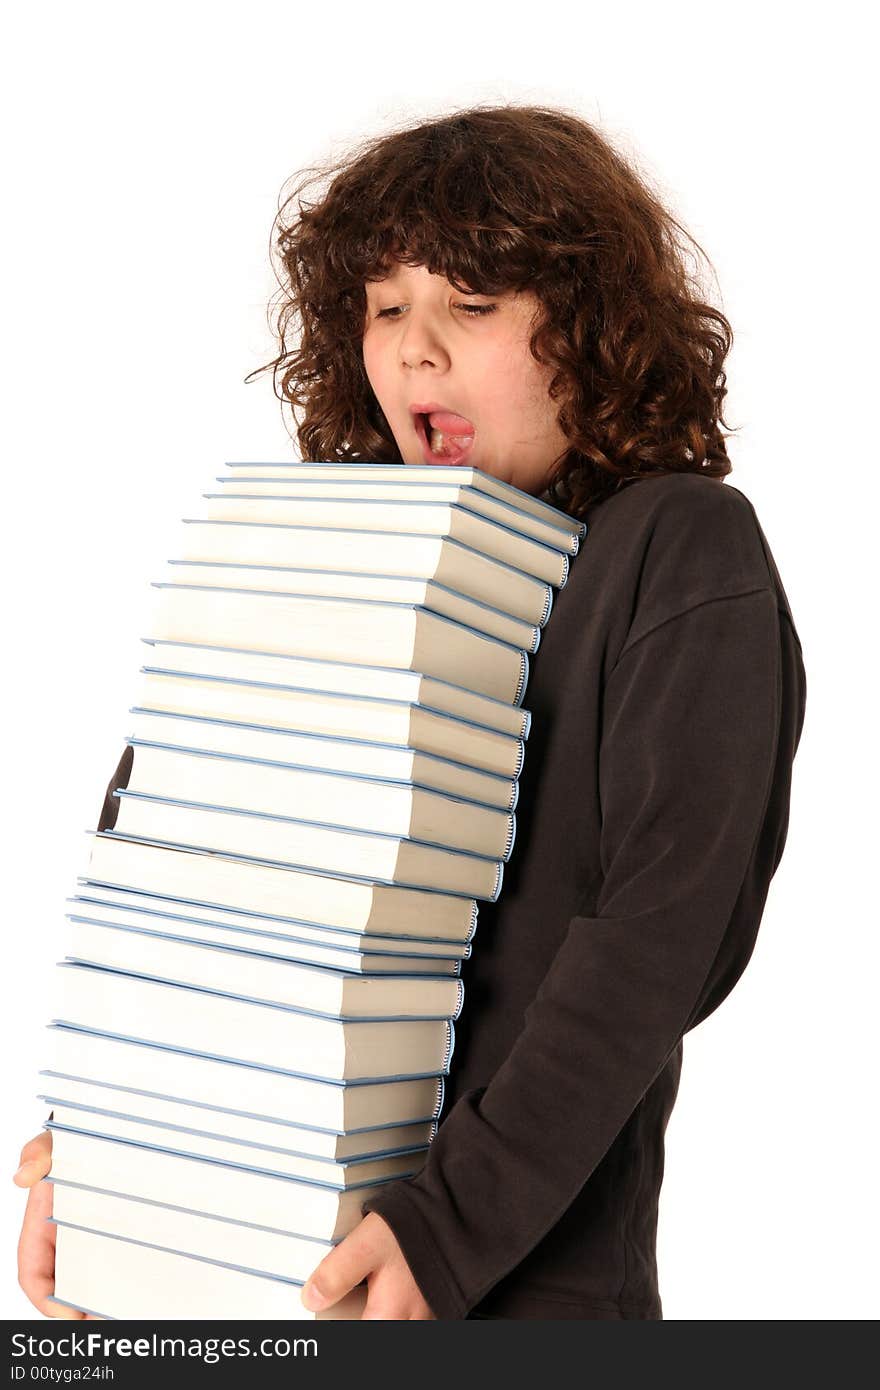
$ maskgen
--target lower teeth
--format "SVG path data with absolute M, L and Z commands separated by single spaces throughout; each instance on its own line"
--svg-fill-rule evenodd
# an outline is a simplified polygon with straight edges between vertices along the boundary
M 429 440 L 431 453 L 442 454 L 446 452 L 444 435 L 440 430 L 431 428 Z

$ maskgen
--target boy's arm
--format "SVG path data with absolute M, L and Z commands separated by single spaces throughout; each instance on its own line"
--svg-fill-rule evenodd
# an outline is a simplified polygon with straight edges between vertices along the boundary
M 679 1042 L 729 991 L 748 959 L 769 884 L 786 840 L 791 766 L 803 723 L 805 686 L 799 643 L 771 588 L 700 602 L 626 645 L 606 681 L 600 765 L 602 886 L 593 917 L 576 916 L 526 1015 L 522 1034 L 488 1086 L 466 1092 L 442 1123 L 419 1175 L 389 1184 L 361 1205 L 388 1221 L 424 1296 L 438 1318 L 462 1318 L 501 1278 L 521 1262 L 565 1212 Z M 739 901 L 740 939 L 728 929 Z

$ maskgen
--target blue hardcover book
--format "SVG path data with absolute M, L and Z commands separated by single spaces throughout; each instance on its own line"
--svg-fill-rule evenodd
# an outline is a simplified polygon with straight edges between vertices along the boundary
M 168 560 L 170 580 L 265 592 L 279 592 L 295 597 L 313 596 L 361 601 L 391 602 L 420 607 L 533 654 L 540 645 L 541 629 L 497 607 L 466 595 L 436 580 L 415 577 L 353 573 L 331 568 L 305 568 L 289 564 L 269 564 L 264 559 L 243 561 L 225 558 L 220 560 L 174 559 Z
M 267 657 L 265 652 L 199 651 L 179 648 L 162 653 L 165 665 L 143 666 L 139 700 L 130 710 L 194 716 L 252 728 L 274 728 L 285 733 L 366 745 L 351 758 L 365 767 L 370 759 L 387 767 L 396 756 L 383 749 L 407 748 L 406 757 L 420 763 L 420 754 L 442 759 L 443 767 L 433 763 L 424 771 L 445 783 L 442 789 L 494 804 L 496 784 L 483 783 L 480 774 L 516 781 L 523 766 L 525 747 L 523 739 L 493 730 L 469 720 L 402 701 L 383 701 L 377 698 L 260 679 Z M 343 751 L 333 746 L 322 750 L 329 761 Z M 244 739 L 229 732 L 228 742 Z M 462 771 L 451 770 L 448 763 L 455 763 Z
M 377 740 L 354 739 L 244 721 L 216 718 L 168 709 L 148 709 L 133 705 L 130 740 L 252 758 L 283 766 L 338 773 L 351 777 L 373 779 L 442 792 L 459 799 L 512 812 L 518 802 L 519 780 L 490 773 L 455 759 L 424 752 L 407 745 L 384 743 Z
M 129 737 L 126 742 L 133 752 L 126 786 L 128 791 L 161 797 L 173 793 L 173 800 L 248 810 L 261 814 L 301 819 L 300 811 L 308 810 L 308 822 L 399 837 L 507 862 L 515 840 L 515 813 L 407 782 L 348 773 L 339 769 L 318 769 L 219 750 L 183 746 Z
M 291 1067 L 318 1080 L 337 1079 L 389 1080 L 401 1076 L 415 1077 L 447 1073 L 455 1042 L 452 1020 L 402 1018 L 341 1020 L 287 1005 L 101 967 L 91 962 L 60 961 L 56 968 L 60 982 L 59 1008 L 63 1011 L 53 1022 L 196 1051 L 206 1055 L 267 1066 Z
M 372 480 L 465 485 L 489 496 L 506 500 L 517 509 L 525 511 L 551 524 L 568 529 L 582 538 L 587 534 L 587 522 L 573 517 L 546 501 L 472 466 L 434 464 L 410 465 L 399 463 L 310 461 L 280 462 L 227 462 L 224 467 L 232 471 L 226 476 L 246 479 L 264 472 L 269 476 L 288 477 L 292 479 Z
M 458 479 L 451 482 L 434 479 L 420 481 L 412 477 L 389 481 L 372 478 L 343 479 L 305 478 L 291 479 L 263 473 L 251 474 L 244 480 L 226 476 L 215 479 L 229 492 L 246 490 L 249 496 L 291 496 L 310 501 L 321 501 L 326 498 L 364 501 L 368 503 L 444 504 L 455 506 L 568 555 L 576 555 L 581 531 L 567 523 L 563 513 L 555 513 L 549 521 L 508 501 L 494 498 Z
M 55 1230 L 55 1292 L 50 1301 L 105 1319 L 178 1319 L 182 1317 L 212 1321 L 280 1319 L 287 1321 L 360 1320 L 366 1303 L 366 1286 L 360 1284 L 325 1312 L 311 1313 L 301 1302 L 300 1293 L 303 1281 L 248 1268 L 228 1261 L 213 1260 L 172 1247 L 131 1239 L 53 1219 Z M 351 1197 L 363 1199 L 363 1192 Z
M 140 892 L 157 901 L 181 902 L 198 910 L 244 912 L 283 923 L 300 919 L 308 923 L 357 933 L 367 947 L 374 936 L 450 944 L 470 942 L 476 930 L 477 904 L 473 898 L 421 890 L 312 869 L 304 870 L 173 844 L 160 844 L 119 836 L 104 830 L 93 833 L 87 881 L 103 890 Z
M 95 1129 L 95 1125 L 64 1117 L 60 1107 L 66 1107 L 73 1118 L 81 1112 L 136 1119 L 174 1131 L 192 1131 L 206 1139 L 219 1140 L 230 1145 L 241 1145 L 245 1148 L 230 1152 L 235 1162 L 252 1149 L 286 1153 L 338 1163 L 424 1151 L 436 1135 L 437 1119 L 423 1119 L 412 1122 L 397 1121 L 384 1126 L 339 1133 L 277 1117 L 264 1117 L 225 1106 L 210 1106 L 179 1094 L 170 1095 L 46 1071 L 41 1073 L 47 1090 L 38 1097 L 54 1107 L 50 1118 L 74 1127 Z
M 112 1235 L 121 1239 L 171 1249 L 227 1264 L 232 1250 L 240 1264 L 288 1279 L 306 1279 L 320 1260 L 344 1237 L 335 1236 L 328 1239 L 292 1233 L 279 1228 L 280 1214 L 274 1226 L 258 1225 L 252 1221 L 234 1222 L 222 1215 L 204 1213 L 174 1203 L 151 1201 L 128 1193 L 58 1180 L 51 1173 L 46 1180 L 52 1186 L 54 1223 Z
M 344 1020 L 367 1018 L 457 1018 L 463 1005 L 464 987 L 460 977 L 394 974 L 366 975 L 206 941 L 155 931 L 143 926 L 73 916 L 68 937 L 71 947 L 66 958 L 241 996 L 301 1008 L 310 1012 Z
M 375 664 L 359 664 L 338 660 L 256 650 L 252 646 L 236 647 L 228 644 L 164 639 L 153 636 L 140 639 L 155 648 L 164 668 L 223 679 L 236 679 L 329 695 L 416 708 L 522 741 L 528 738 L 531 721 L 531 713 L 514 703 L 496 699 L 451 682 L 416 671 Z
M 253 944 L 257 948 L 299 959 L 300 946 L 312 945 L 330 952 L 338 952 L 343 962 L 351 958 L 350 969 L 359 969 L 358 958 L 423 961 L 429 973 L 458 973 L 456 967 L 472 953 L 472 942 L 412 935 L 386 936 L 243 908 L 193 902 L 183 897 L 95 882 L 79 875 L 80 892 L 66 900 L 76 905 L 79 914 L 102 920 L 136 921 L 141 918 L 155 921 L 162 929 L 178 934 L 204 933 L 204 939 L 224 939 L 229 944 Z M 389 968 L 406 969 L 389 964 Z
M 372 664 L 377 661 L 463 684 L 480 693 L 518 705 L 528 680 L 529 662 L 527 652 L 420 606 L 353 598 L 341 599 L 319 595 L 295 595 L 266 590 L 153 581 L 158 594 L 152 621 L 154 636 L 179 641 L 208 641 L 272 653 L 313 656 L 323 660 L 344 658 L 355 663 Z
M 379 833 L 274 814 L 262 814 L 240 808 L 188 801 L 116 788 L 113 795 L 121 804 L 111 836 L 221 854 L 290 869 L 312 871 L 469 898 L 496 901 L 501 889 L 504 868 L 501 860 L 442 847 L 404 836 Z
M 324 569 L 331 558 L 334 570 L 354 575 L 401 576 L 440 581 L 456 591 L 540 627 L 546 624 L 553 605 L 554 586 L 505 562 L 486 555 L 448 536 L 432 536 L 410 531 L 380 531 L 328 526 L 301 526 L 285 523 L 208 520 L 186 517 L 183 559 L 192 560 L 290 565 L 306 569 Z
M 255 915 L 198 909 L 183 903 L 87 886 L 84 892 L 68 899 L 74 910 L 64 915 L 71 921 L 107 922 L 137 927 L 186 940 L 225 945 L 230 948 L 281 959 L 310 963 L 351 974 L 386 974 L 458 977 L 461 962 L 470 952 L 471 944 L 456 946 L 450 943 L 415 943 L 393 938 L 376 938 L 367 951 L 355 933 L 334 933 L 332 929 L 301 924 L 298 934 L 270 928 L 269 921 Z
M 306 1280 L 317 1264 L 343 1237 L 339 1234 L 326 1239 L 289 1232 L 280 1227 L 281 1212 L 273 1225 L 259 1225 L 252 1221 L 234 1222 L 220 1214 L 209 1214 L 168 1201 L 161 1202 L 85 1184 L 58 1180 L 51 1173 L 46 1180 L 53 1188 L 53 1221 L 62 1227 L 71 1226 L 143 1244 L 155 1245 L 227 1264 L 232 1253 L 241 1265 L 284 1278 Z
M 211 1135 L 184 1125 L 170 1125 L 135 1116 L 71 1105 L 48 1095 L 45 1099 L 53 1106 L 52 1117 L 44 1125 L 53 1134 L 60 1129 L 109 1138 L 171 1154 L 200 1157 L 249 1172 L 261 1172 L 271 1176 L 290 1177 L 343 1191 L 390 1179 L 413 1176 L 422 1166 L 427 1146 L 397 1153 L 369 1155 L 340 1161 L 290 1150 L 254 1145 Z
M 415 1076 L 396 1075 L 387 1079 L 314 1076 L 287 1062 L 271 1065 L 212 1055 L 199 1050 L 80 1025 L 56 1023 L 47 1025 L 51 1066 L 45 1073 L 56 1084 L 78 1078 L 94 1084 L 134 1090 L 147 1097 L 174 1096 L 188 1103 L 237 1112 L 265 1122 L 288 1123 L 329 1136 L 353 1135 L 363 1131 L 438 1120 L 444 1099 L 444 1072 Z
M 578 552 L 579 536 L 556 531 L 561 544 L 552 544 L 526 536 L 513 526 L 483 517 L 458 502 L 418 500 L 370 501 L 356 487 L 352 496 L 344 497 L 344 484 L 327 490 L 334 495 L 319 498 L 292 491 L 278 491 L 262 495 L 257 491 L 246 491 L 247 483 L 239 483 L 237 491 L 210 492 L 201 494 L 207 503 L 207 519 L 294 524 L 300 526 L 337 527 L 356 530 L 413 532 L 436 537 L 448 537 L 556 587 L 562 587 L 567 580 L 571 558 Z

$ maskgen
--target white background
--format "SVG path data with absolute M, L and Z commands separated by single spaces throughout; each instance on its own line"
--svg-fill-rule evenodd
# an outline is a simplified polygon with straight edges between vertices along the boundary
M 4 163 L 2 589 L 5 950 L 2 1019 L 5 1062 L 0 1317 L 33 1312 L 17 1285 L 14 1254 L 25 1195 L 10 1182 L 22 1142 L 39 1131 L 46 1109 L 36 1100 L 53 963 L 63 952 L 64 916 L 107 783 L 124 742 L 153 592 L 148 583 L 177 549 L 178 526 L 226 460 L 285 460 L 293 451 L 268 376 L 247 387 L 242 378 L 273 354 L 265 307 L 274 285 L 267 248 L 281 186 L 298 170 L 392 125 L 483 101 L 563 104 L 595 123 L 636 162 L 709 254 L 720 284 L 711 290 L 737 334 L 729 363 L 732 481 L 752 499 L 782 575 L 803 644 L 808 682 L 807 722 L 795 766 L 789 838 L 749 969 L 722 1009 L 686 1039 L 682 1090 L 670 1124 L 659 1245 L 662 1296 L 667 1319 L 861 1319 L 874 1316 L 876 1149 L 875 999 L 877 994 L 875 657 L 877 516 L 875 224 L 867 207 L 874 77 L 858 7 L 685 5 L 576 7 L 372 6 L 345 20 L 336 7 L 94 4 L 21 6 L 7 20 L 2 120 L 10 151 Z

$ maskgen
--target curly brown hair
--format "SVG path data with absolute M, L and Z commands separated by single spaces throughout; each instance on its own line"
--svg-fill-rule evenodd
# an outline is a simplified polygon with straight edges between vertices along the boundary
M 301 456 L 311 460 L 403 462 L 365 372 L 362 350 L 367 281 L 382 278 L 396 260 L 444 275 L 455 287 L 489 295 L 529 288 L 542 305 L 529 345 L 534 358 L 552 368 L 549 392 L 570 447 L 556 462 L 550 496 L 576 517 L 630 479 L 655 473 L 694 472 L 719 480 L 731 471 L 722 431 L 726 377 L 723 364 L 734 338 L 727 317 L 703 301 L 699 283 L 686 266 L 687 244 L 706 255 L 608 139 L 578 115 L 553 107 L 513 105 L 473 107 L 371 138 L 334 165 L 306 170 L 280 206 L 271 230 L 280 265 L 269 315 L 281 351 L 246 380 L 271 370 L 276 395 L 293 410 Z M 324 186 L 317 201 L 303 201 L 303 193 L 319 179 Z

